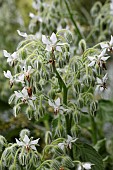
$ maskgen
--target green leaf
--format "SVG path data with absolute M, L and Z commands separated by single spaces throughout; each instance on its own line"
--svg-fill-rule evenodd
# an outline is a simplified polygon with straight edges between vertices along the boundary
M 103 162 L 101 157 L 93 147 L 87 144 L 80 144 L 79 146 L 79 150 L 82 163 L 83 162 L 89 162 L 93 164 L 95 165 L 93 167 L 92 165 L 92 170 L 104 170 L 103 167 Z

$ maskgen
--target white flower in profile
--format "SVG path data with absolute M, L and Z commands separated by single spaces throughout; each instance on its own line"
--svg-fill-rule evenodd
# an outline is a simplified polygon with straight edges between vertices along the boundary
M 106 64 L 105 66 L 106 61 L 110 56 L 105 57 L 106 51 L 106 49 L 104 49 L 101 53 L 101 54 L 97 56 L 96 54 L 94 57 L 89 57 L 87 58 L 91 61 L 89 65 L 88 63 L 88 66 L 91 67 L 95 65 L 96 64 L 98 64 L 100 68 L 101 67 L 104 69 L 106 69 Z
M 100 43 L 101 48 L 104 49 L 105 49 L 112 52 L 113 50 L 113 36 L 111 34 L 111 38 L 110 42 L 104 43 Z
M 30 75 L 33 71 L 31 66 L 26 66 L 28 67 L 24 66 L 23 68 L 24 74 L 27 80 L 30 81 Z
M 19 30 L 17 30 L 18 35 L 20 35 L 22 37 L 27 38 L 28 34 L 27 36 L 27 33 L 22 32 Z
M 31 18 L 37 21 L 42 22 L 43 21 L 41 17 L 38 15 L 34 15 L 33 13 L 29 13 L 30 18 Z
M 4 70 L 4 76 L 10 80 L 10 85 L 12 88 L 14 80 L 12 75 L 10 71 L 8 69 L 6 73 Z
M 61 43 L 58 43 L 58 41 L 57 37 L 55 33 L 52 33 L 52 36 L 51 34 L 50 39 L 48 38 L 44 35 L 42 35 L 42 41 L 46 46 L 46 50 L 49 51 L 55 50 L 61 52 L 62 52 L 62 50 L 60 46 L 65 44 Z
M 17 138 L 16 141 L 17 145 L 20 146 L 25 147 L 28 152 L 30 149 L 37 151 L 35 150 L 37 150 L 35 146 L 36 145 L 40 146 L 39 145 L 38 143 L 40 138 L 36 139 L 37 140 L 32 140 L 33 138 L 28 139 L 30 138 L 26 135 L 25 135 L 23 140 L 19 141 Z
M 83 170 L 83 168 L 86 170 L 90 170 L 92 165 L 95 165 L 89 162 L 86 162 L 84 163 L 79 164 L 77 170 Z
M 18 52 L 14 52 L 13 54 L 8 53 L 6 50 L 3 50 L 3 53 L 6 58 L 7 58 L 7 62 L 8 62 L 10 66 L 13 66 L 15 61 L 16 61 L 18 56 L 17 53 Z
M 67 140 L 62 143 L 59 143 L 58 145 L 63 151 L 65 146 L 70 149 L 72 148 L 72 143 L 77 142 L 75 141 L 79 138 L 73 138 L 69 135 L 67 135 Z
M 101 92 L 105 90 L 107 87 L 106 82 L 108 79 L 108 74 L 106 73 L 104 77 L 101 79 L 97 77 L 97 85 L 95 91 L 101 91 Z
M 14 91 L 15 95 L 16 95 L 17 99 L 21 99 L 24 103 L 25 102 L 29 100 L 35 100 L 37 98 L 34 96 L 29 97 L 27 89 L 24 87 L 21 92 Z
M 50 106 L 54 108 L 54 113 L 56 116 L 59 111 L 60 107 L 60 98 L 58 98 L 53 102 L 49 101 L 51 100 L 48 101 Z

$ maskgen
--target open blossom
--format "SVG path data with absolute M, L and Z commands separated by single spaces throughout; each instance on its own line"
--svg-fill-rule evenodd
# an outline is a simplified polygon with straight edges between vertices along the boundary
M 59 143 L 58 145 L 63 151 L 65 146 L 70 149 L 72 148 L 72 143 L 77 142 L 75 141 L 79 138 L 73 138 L 69 135 L 67 135 L 67 140 L 62 143 Z
M 57 115 L 58 111 L 59 113 L 60 105 L 60 98 L 57 98 L 53 104 L 49 99 L 49 105 L 54 108 L 54 114 Z
M 104 49 L 105 49 L 112 52 L 113 50 L 113 36 L 111 34 L 111 38 L 110 42 L 104 43 L 100 43 L 101 48 Z
M 9 53 L 5 50 L 3 50 L 3 53 L 6 58 L 7 58 L 7 62 L 8 62 L 10 66 L 13 66 L 15 61 L 16 61 L 18 57 L 17 52 L 15 52 L 12 54 Z
M 10 71 L 8 69 L 6 73 L 4 70 L 4 76 L 10 80 L 10 85 L 12 88 L 14 80 L 12 75 Z
M 31 147 L 31 149 L 36 151 L 37 150 L 35 146 L 36 145 L 40 146 L 39 145 L 38 143 L 40 138 L 39 138 L 35 140 L 31 140 L 34 138 L 28 139 L 30 138 L 26 135 L 25 135 L 23 140 L 19 141 L 17 138 L 16 141 L 17 145 L 20 146 L 25 147 L 28 152 L 30 149 Z
M 23 100 L 21 101 L 25 102 L 29 100 L 35 100 L 37 98 L 34 96 L 29 97 L 29 95 L 27 89 L 24 87 L 21 92 L 19 92 L 15 91 L 15 94 L 17 98 Z
M 46 46 L 46 50 L 48 51 L 52 51 L 53 49 L 57 51 L 62 52 L 62 50 L 60 46 L 65 44 L 61 43 L 58 43 L 58 40 L 55 33 L 51 33 L 53 34 L 50 36 L 50 39 L 48 38 L 44 35 L 42 35 L 42 41 Z
M 84 163 L 79 164 L 77 170 L 82 170 L 84 168 L 86 170 L 90 170 L 92 165 L 95 165 L 89 162 L 86 162 Z
M 97 84 L 96 91 L 100 90 L 101 92 L 105 90 L 107 88 L 106 83 L 106 82 L 108 78 L 108 74 L 106 73 L 104 77 L 101 79 L 97 77 Z
M 98 64 L 100 68 L 101 67 L 104 69 L 106 69 L 106 64 L 105 66 L 106 61 L 110 56 L 105 57 L 106 51 L 106 49 L 104 49 L 101 53 L 101 54 L 97 56 L 97 55 L 93 57 L 88 57 L 91 62 L 89 62 L 91 63 L 87 65 L 91 67 L 94 66 L 96 64 Z

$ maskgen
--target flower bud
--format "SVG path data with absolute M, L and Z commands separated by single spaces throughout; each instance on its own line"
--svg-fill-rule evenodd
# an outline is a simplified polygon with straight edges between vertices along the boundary
M 78 92 L 78 95 L 81 91 L 81 86 L 80 82 L 76 82 L 76 84 L 74 84 L 74 87 L 77 94 Z
M 26 113 L 29 120 L 31 120 L 33 116 L 33 108 L 32 110 L 31 106 L 28 106 L 26 110 Z
M 70 31 L 67 31 L 65 35 L 65 37 L 67 41 L 69 44 L 72 43 L 72 35 Z
M 26 165 L 26 154 L 23 152 L 22 151 L 19 155 L 19 162 L 22 166 Z
M 82 39 L 81 41 L 80 39 L 79 45 L 79 49 L 82 54 L 86 49 L 86 43 L 84 39 Z
M 45 135 L 45 144 L 47 145 L 51 143 L 52 141 L 52 133 L 49 131 L 47 131 Z
M 24 139 L 25 135 L 29 136 L 30 135 L 30 131 L 28 129 L 24 129 L 22 130 L 21 130 L 20 134 L 20 138 L 23 139 Z
M 6 140 L 1 134 L 0 136 L 0 151 L 1 153 L 2 149 L 5 145 L 7 141 Z

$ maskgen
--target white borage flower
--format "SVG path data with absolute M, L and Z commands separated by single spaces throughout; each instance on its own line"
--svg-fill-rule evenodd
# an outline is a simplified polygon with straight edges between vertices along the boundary
M 29 97 L 27 89 L 24 87 L 21 92 L 14 91 L 15 95 L 16 95 L 17 99 L 21 99 L 24 103 L 25 102 L 29 100 L 35 100 L 37 98 L 34 96 Z
M 22 139 L 19 141 L 17 138 L 16 141 L 17 145 L 23 147 L 25 147 L 27 151 L 29 151 L 31 147 L 31 149 L 37 151 L 36 147 L 34 146 L 36 145 L 40 146 L 39 145 L 38 143 L 40 138 L 36 139 L 37 140 L 32 140 L 33 138 L 28 139 L 30 138 L 26 135 L 25 135 L 22 141 Z
M 10 71 L 8 69 L 6 73 L 4 70 L 4 76 L 10 80 L 10 85 L 12 88 L 14 81 L 13 77 Z
M 101 91 L 101 92 L 105 90 L 107 88 L 106 83 L 106 82 L 108 79 L 108 74 L 106 73 L 104 77 L 101 79 L 97 77 L 97 85 L 95 91 Z
M 19 30 L 17 30 L 18 35 L 20 35 L 22 37 L 27 38 L 28 37 L 27 33 L 22 32 Z
M 32 67 L 30 66 L 26 66 L 28 67 L 24 66 L 23 68 L 24 74 L 27 80 L 30 81 L 30 75 L 33 71 Z
M 82 163 L 78 165 L 77 170 L 82 170 L 84 168 L 86 170 L 90 170 L 92 165 L 95 165 L 89 162 L 84 162 L 86 163 Z
M 56 116 L 59 111 L 60 107 L 60 98 L 58 98 L 53 102 L 49 101 L 51 100 L 48 101 L 50 106 L 54 108 L 54 113 Z
M 100 43 L 101 48 L 104 49 L 105 49 L 112 52 L 113 50 L 113 36 L 111 34 L 111 38 L 110 42 L 102 43 Z
M 15 52 L 12 54 L 9 53 L 5 50 L 3 50 L 3 53 L 6 58 L 7 58 L 7 62 L 8 62 L 10 66 L 13 66 L 15 61 L 16 61 L 18 57 L 17 52 Z
M 79 138 L 73 138 L 69 135 L 67 135 L 67 140 L 62 143 L 59 143 L 58 145 L 63 151 L 65 146 L 70 149 L 72 148 L 72 143 L 77 142 L 75 141 Z
M 96 54 L 94 57 L 89 57 L 87 58 L 91 61 L 89 65 L 88 63 L 88 66 L 91 67 L 95 65 L 96 64 L 98 64 L 100 68 L 101 67 L 104 69 L 106 69 L 106 64 L 105 66 L 106 61 L 110 56 L 105 57 L 106 51 L 106 49 L 104 49 L 101 53 L 101 54 L 97 56 Z
M 65 44 L 67 43 L 59 43 L 57 37 L 55 33 L 51 33 L 53 34 L 50 36 L 50 39 L 48 38 L 44 35 L 42 35 L 42 41 L 46 46 L 46 50 L 48 51 L 52 51 L 53 49 L 57 51 L 62 52 L 62 50 L 60 46 L 64 45 Z

